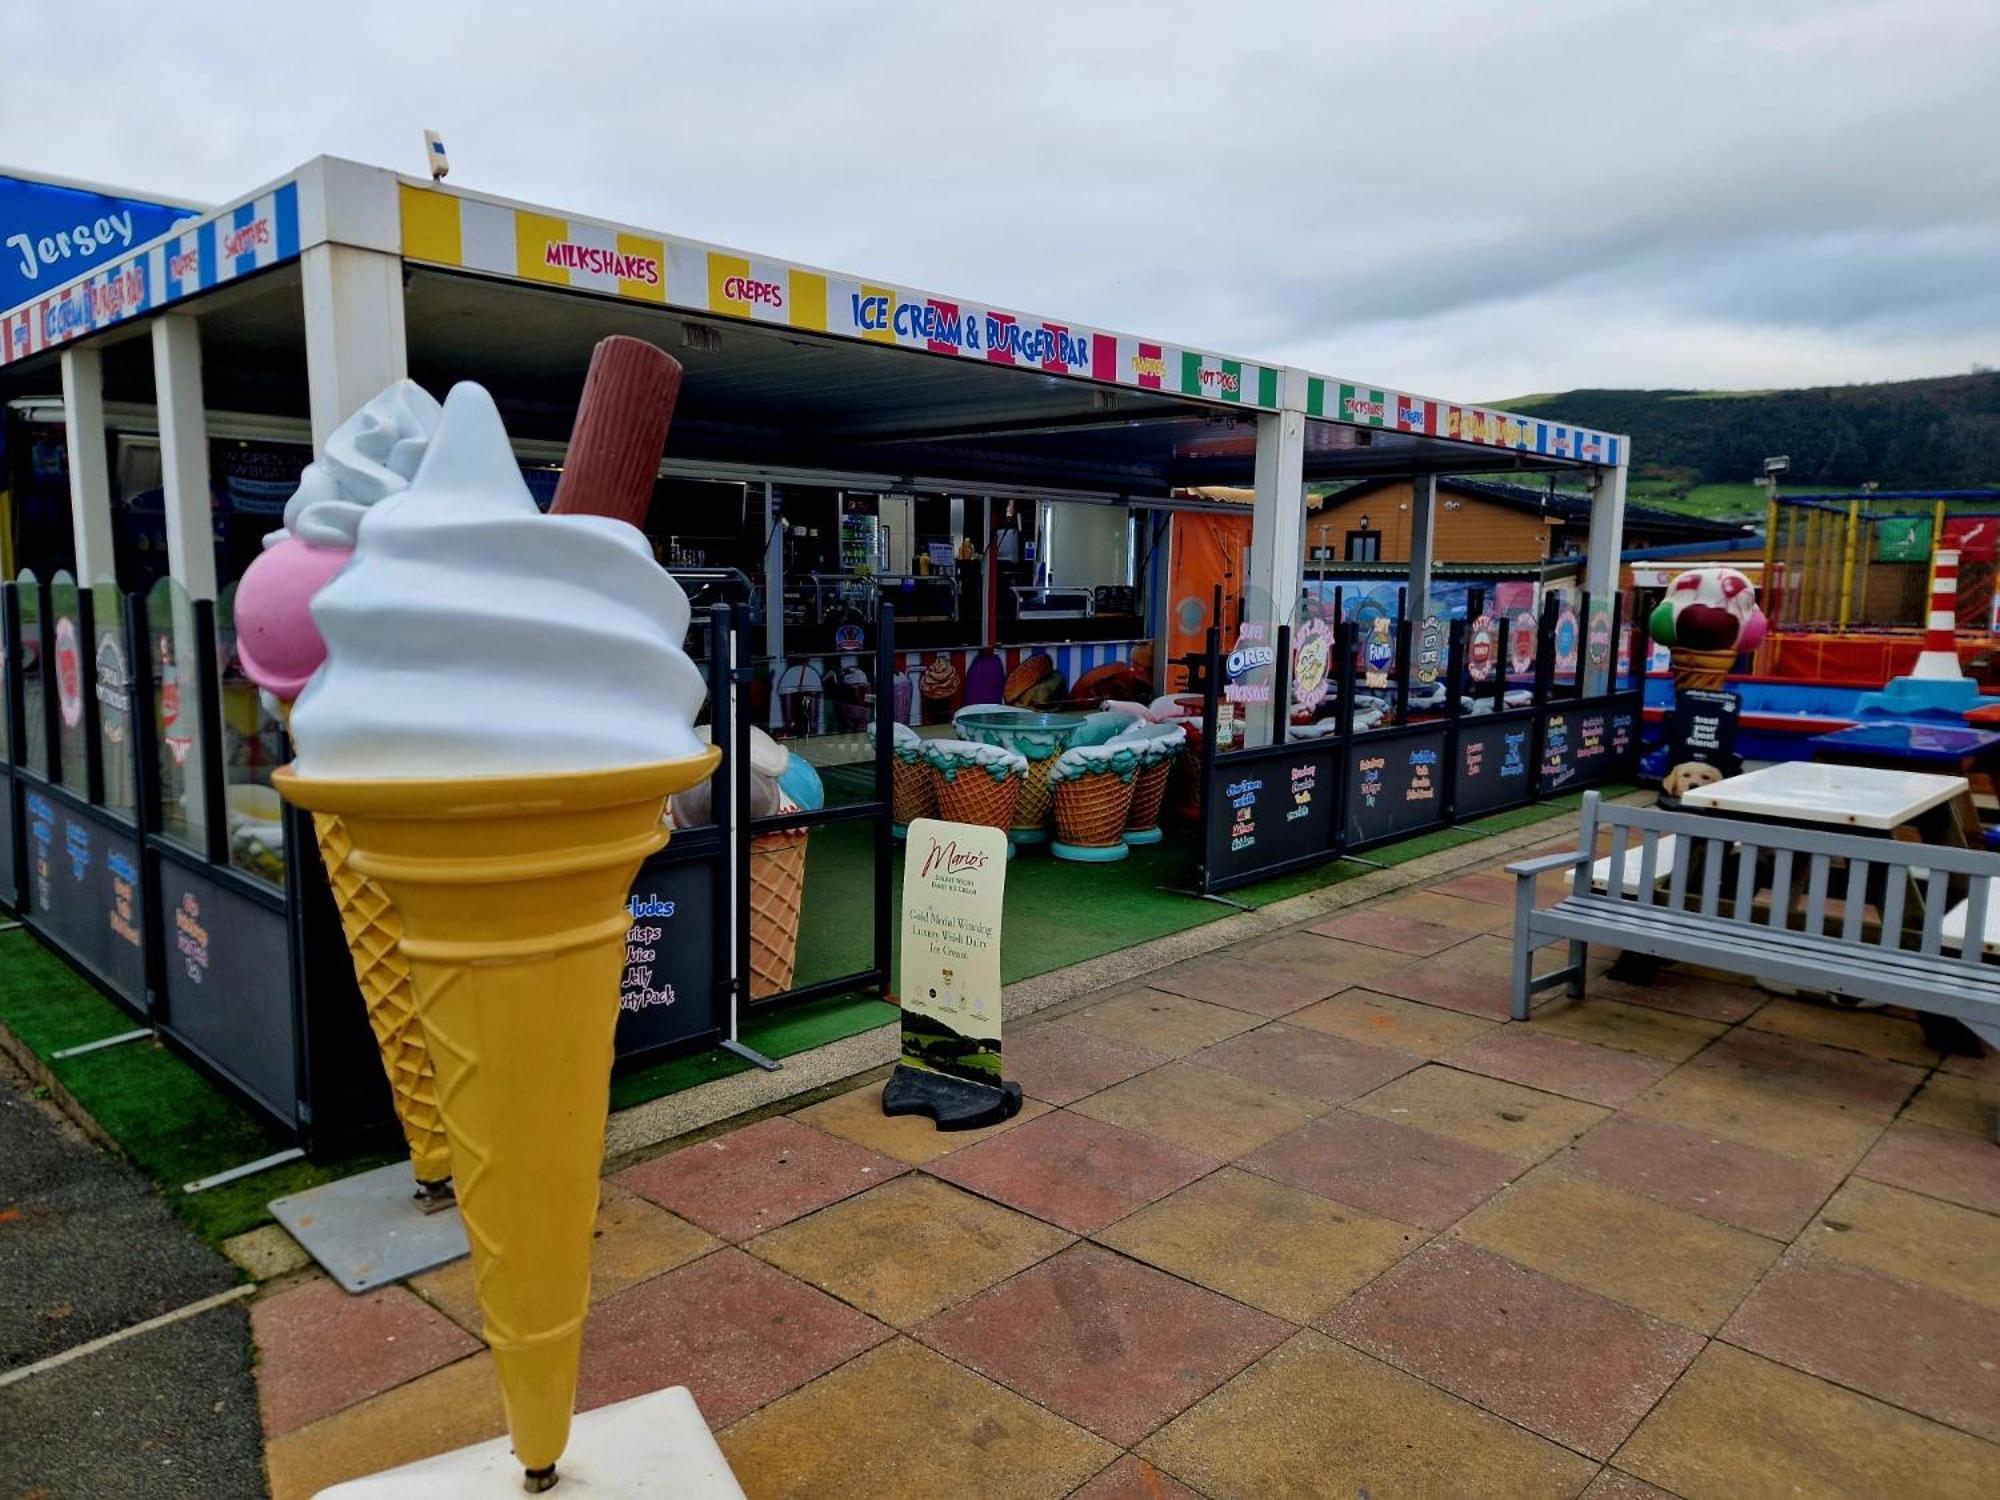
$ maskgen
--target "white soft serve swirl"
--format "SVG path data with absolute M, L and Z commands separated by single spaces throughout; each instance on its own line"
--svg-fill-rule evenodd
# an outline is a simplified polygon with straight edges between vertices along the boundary
M 691 727 L 705 697 L 704 679 L 682 650 L 689 606 L 679 584 L 657 564 L 642 533 L 622 521 L 586 515 L 544 516 L 525 487 L 497 411 L 484 388 L 466 382 L 450 391 L 439 426 L 408 489 L 369 508 L 360 521 L 353 560 L 315 598 L 311 608 L 329 655 L 294 707 L 291 722 L 301 776 L 333 778 L 465 777 L 607 770 L 697 755 L 705 748 Z
M 298 488 L 285 507 L 283 529 L 270 532 L 263 541 L 266 548 L 292 536 L 317 547 L 352 549 L 362 516 L 374 504 L 409 487 L 443 412 L 434 397 L 407 378 L 386 388 L 333 431 L 322 452 L 302 473 Z

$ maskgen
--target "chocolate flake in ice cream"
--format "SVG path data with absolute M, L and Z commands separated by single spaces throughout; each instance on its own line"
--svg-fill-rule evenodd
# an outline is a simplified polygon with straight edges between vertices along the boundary
M 312 601 L 329 656 L 294 706 L 292 722 L 301 778 L 472 777 L 605 770 L 697 756 L 704 750 L 692 727 L 705 695 L 704 679 L 682 650 L 690 609 L 681 587 L 655 560 L 643 533 L 625 522 L 589 515 L 544 516 L 525 486 L 497 410 L 484 388 L 467 382 L 454 387 L 410 487 L 369 508 L 359 522 L 353 559 Z

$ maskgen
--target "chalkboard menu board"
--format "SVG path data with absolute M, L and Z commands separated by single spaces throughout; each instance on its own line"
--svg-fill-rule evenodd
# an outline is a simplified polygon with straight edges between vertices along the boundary
M 1329 852 L 1332 847 L 1335 749 L 1323 743 L 1285 746 L 1281 751 L 1243 762 L 1233 758 L 1219 762 L 1207 791 L 1205 889 L 1214 890 L 1242 883 L 1288 862 Z
M 1527 802 L 1530 790 L 1532 720 L 1525 718 L 1495 721 L 1487 717 L 1460 720 L 1457 752 L 1458 760 L 1454 796 L 1455 816 L 1474 817 Z
M 161 858 L 159 872 L 167 1014 L 174 1033 L 283 1119 L 296 1121 L 298 1098 L 286 912 L 255 900 L 169 858 Z
M 11 777 L 0 775 L 0 903 L 17 907 L 19 899 L 14 832 L 14 784 Z
M 1373 843 L 1440 825 L 1444 815 L 1443 792 L 1447 738 L 1443 730 L 1411 735 L 1364 737 L 1355 741 L 1350 748 L 1347 794 L 1346 834 L 1349 844 Z
M 1571 786 L 1595 784 L 1627 768 L 1633 750 L 1637 713 L 1632 707 L 1601 705 L 1554 710 L 1545 717 L 1541 789 L 1544 794 Z
M 145 972 L 138 898 L 138 848 L 132 837 L 39 791 L 27 791 L 23 798 L 27 833 L 28 915 L 35 925 L 115 994 L 143 1009 L 145 998 Z
M 715 992 L 713 858 L 658 859 L 642 869 L 632 888 L 629 905 L 632 917 L 621 980 L 620 1014 L 614 1043 L 619 1056 L 665 1047 L 716 1029 L 719 1025 Z

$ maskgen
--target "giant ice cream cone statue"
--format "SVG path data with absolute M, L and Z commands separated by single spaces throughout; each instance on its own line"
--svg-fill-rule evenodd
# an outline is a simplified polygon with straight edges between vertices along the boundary
M 1671 669 L 1677 689 L 1721 690 L 1739 655 L 1754 650 L 1765 634 L 1766 622 L 1748 578 L 1735 568 L 1713 567 L 1687 570 L 1671 580 L 1665 597 L 1649 619 L 1649 631 L 1655 641 L 1669 648 Z
M 418 1012 L 429 1042 L 488 1341 L 493 1348 L 515 1452 L 535 1489 L 549 1484 L 567 1437 L 576 1384 L 631 884 L 642 861 L 665 841 L 665 798 L 709 775 L 717 756 L 691 730 L 705 692 L 702 677 L 681 651 L 689 614 L 686 598 L 633 526 L 596 514 L 539 515 L 522 481 L 492 400 L 476 385 L 454 388 L 411 486 L 368 511 L 351 561 L 311 602 L 327 656 L 291 713 L 298 758 L 274 783 L 295 804 L 343 819 L 353 868 L 382 887 L 400 915 Z
M 349 561 L 361 517 L 375 503 L 408 487 L 441 416 L 439 405 L 420 387 L 406 380 L 384 391 L 334 431 L 286 507 L 284 528 L 271 534 L 239 587 L 235 611 L 241 659 L 250 678 L 278 701 L 287 719 L 292 701 L 325 659 L 325 646 L 308 610 L 312 596 Z M 401 922 L 385 891 L 351 864 L 351 843 L 338 814 L 315 814 L 315 834 L 370 1026 L 390 1085 L 392 1105 L 408 1147 L 419 1200 L 441 1207 L 450 1201 L 451 1160 L 438 1106 L 435 1077 L 405 958 L 398 950 Z

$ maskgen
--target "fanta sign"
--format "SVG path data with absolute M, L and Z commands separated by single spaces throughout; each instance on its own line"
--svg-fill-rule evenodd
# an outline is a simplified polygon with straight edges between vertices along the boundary
M 723 281 L 722 294 L 726 299 L 777 308 L 784 307 L 784 289 L 778 282 L 761 280 L 732 274 Z
M 660 261 L 654 257 L 630 254 L 610 249 L 563 240 L 546 242 L 544 250 L 544 263 L 549 267 L 607 276 L 620 280 L 659 286 L 661 279 Z

